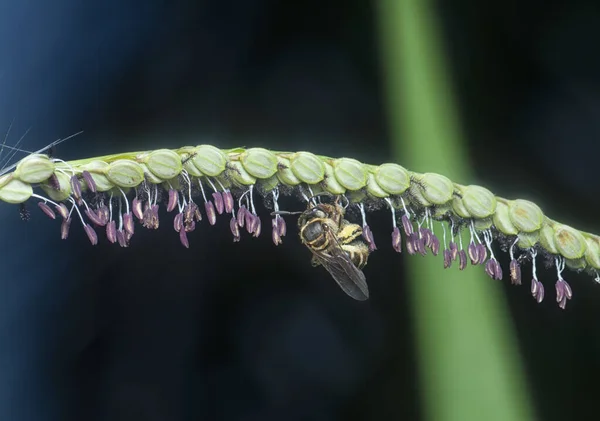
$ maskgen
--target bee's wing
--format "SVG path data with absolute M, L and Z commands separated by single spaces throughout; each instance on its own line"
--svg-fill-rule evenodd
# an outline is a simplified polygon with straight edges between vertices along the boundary
M 369 293 L 365 275 L 361 270 L 356 267 L 347 254 L 341 247 L 335 236 L 328 232 L 329 242 L 333 245 L 325 251 L 312 251 L 315 257 L 327 270 L 345 293 L 356 300 L 363 301 L 369 299 Z

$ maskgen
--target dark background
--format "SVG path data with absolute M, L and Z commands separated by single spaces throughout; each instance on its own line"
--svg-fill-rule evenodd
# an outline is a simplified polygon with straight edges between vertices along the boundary
M 370 218 L 380 248 L 366 269 L 372 299 L 363 305 L 347 298 L 324 271 L 310 267 L 309 253 L 296 242 L 293 222 L 282 247 L 273 247 L 269 235 L 233 244 L 225 218 L 212 227 L 204 224 L 190 236 L 190 250 L 182 248 L 166 217 L 158 231 L 137 230 L 131 249 L 88 244 L 82 229 L 74 224 L 68 242 L 59 240 L 59 227 L 34 209 L 31 222 L 21 223 L 17 207 L 0 203 L 3 230 L 0 240 L 0 420 L 173 420 L 196 419 L 250 420 L 419 419 L 419 390 L 401 258 L 385 245 L 390 221 L 384 216 Z M 34 0 L 0 5 L 0 128 L 10 130 L 7 143 L 13 144 L 30 128 L 22 146 L 30 150 L 83 129 L 85 133 L 59 146 L 55 156 L 70 159 L 130 150 L 208 143 L 223 147 L 256 146 L 350 157 L 378 164 L 389 160 L 375 14 L 369 1 L 174 1 L 45 2 Z M 589 2 L 505 2 L 495 8 L 472 0 L 437 5 L 477 180 L 501 196 L 533 199 L 551 217 L 584 230 L 599 232 L 598 140 L 600 133 L 600 10 Z M 556 273 L 546 270 L 541 277 L 549 293 L 544 304 L 536 305 L 525 286 L 505 287 L 537 410 L 543 420 L 576 419 L 595 410 L 600 372 L 600 288 L 589 276 L 567 273 L 575 294 L 566 311 L 560 311 L 551 297 Z

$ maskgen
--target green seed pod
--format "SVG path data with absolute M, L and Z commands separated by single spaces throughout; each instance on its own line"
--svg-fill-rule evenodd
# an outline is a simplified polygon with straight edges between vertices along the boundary
M 261 180 L 259 182 L 259 188 L 264 192 L 269 192 L 276 188 L 280 183 L 279 184 L 279 180 L 275 175 L 268 178 L 269 179 Z
M 492 218 L 484 218 L 480 219 L 474 219 L 473 221 L 474 227 L 476 230 L 483 231 L 488 229 L 492 227 L 493 223 Z
M 259 179 L 266 179 L 274 175 L 277 171 L 277 167 L 278 163 L 277 156 L 267 149 L 261 148 L 252 148 L 245 151 L 240 157 L 241 162 L 247 172 L 251 175 Z
M 600 270 L 600 247 L 599 240 L 595 238 L 586 238 L 587 245 L 585 257 L 586 261 L 589 265 L 595 269 Z
M 138 164 L 142 167 L 144 174 L 145 180 L 152 184 L 159 184 L 163 183 L 164 180 L 158 177 L 148 168 L 146 164 Z
M 389 197 L 389 195 L 386 191 L 381 188 L 375 180 L 375 176 L 374 174 L 369 172 L 367 180 L 367 192 L 372 196 L 378 198 L 384 198 Z
M 228 164 L 228 168 L 227 173 L 232 180 L 237 183 L 244 186 L 248 185 L 252 185 L 256 183 L 256 178 L 250 175 L 244 168 L 240 161 L 233 161 Z
M 168 190 L 172 188 L 178 190 L 180 190 L 188 186 L 187 185 L 187 184 L 184 186 L 179 177 L 177 177 L 163 182 L 162 185 L 164 189 L 168 191 Z
M 374 173 L 375 179 L 378 185 L 390 195 L 399 195 L 405 192 L 410 186 L 410 175 L 406 169 L 399 165 L 391 163 L 387 163 L 377 167 Z
M 224 172 L 227 166 L 228 158 L 224 152 L 214 146 L 208 145 L 201 145 L 195 148 L 193 157 L 191 159 L 196 168 L 206 175 L 215 177 Z
M 24 158 L 18 163 L 14 172 L 15 177 L 26 183 L 40 183 L 48 179 L 55 171 L 55 165 L 47 155 L 39 154 L 33 154 Z
M 470 185 L 472 186 L 467 186 L 462 189 L 462 200 L 467 210 L 475 218 L 486 218 L 494 214 L 497 206 L 497 201 L 495 196 L 488 190 L 480 186 Z
M 519 240 L 517 244 L 521 249 L 527 249 L 532 247 L 536 245 L 539 240 L 539 232 L 520 232 L 518 235 Z
M 335 195 L 339 195 L 344 194 L 346 190 L 338 181 L 334 174 L 334 168 L 327 163 L 324 164 L 325 170 L 325 178 L 322 184 L 324 189 L 330 193 Z
M 536 204 L 526 200 L 519 199 L 509 202 L 509 215 L 514 226 L 521 232 L 534 232 L 539 230 L 542 226 L 544 218 L 543 212 L 541 210 Z
M 573 260 L 582 258 L 585 254 L 587 244 L 582 234 L 578 231 L 566 225 L 556 224 L 554 228 L 555 233 L 554 238 L 557 250 L 564 258 Z
M 181 173 L 183 166 L 181 156 L 177 153 L 168 149 L 160 149 L 150 153 L 146 162 L 148 169 L 157 177 L 163 181 L 177 177 Z
M 471 218 L 471 215 L 467 209 L 461 197 L 455 196 L 452 201 L 452 207 L 454 211 L 458 216 L 462 218 L 469 219 Z
M 565 263 L 567 267 L 573 270 L 582 270 L 586 268 L 587 266 L 586 260 L 583 258 L 579 258 L 581 259 L 565 259 Z
M 284 158 L 278 157 L 278 169 L 277 176 L 282 183 L 288 186 L 295 186 L 300 184 L 301 180 L 297 178 L 294 174 L 291 169 L 291 165 L 289 160 Z
M 441 219 L 449 213 L 452 213 L 452 205 L 450 204 L 444 204 L 446 205 L 442 205 L 436 206 L 433 210 L 432 217 L 435 219 Z
M 183 155 L 182 156 L 182 171 L 185 170 L 190 175 L 196 177 L 200 177 L 205 175 L 197 168 L 196 167 L 190 157 L 190 155 L 185 154 Z
M 290 167 L 295 176 L 302 181 L 308 184 L 316 184 L 324 180 L 325 174 L 325 165 L 318 157 L 311 153 L 307 152 L 297 152 L 290 157 Z
M 360 203 L 364 201 L 366 199 L 367 195 L 365 191 L 363 190 L 360 190 L 356 191 L 348 191 L 346 195 L 350 203 Z
M 556 246 L 555 239 L 554 241 L 555 235 L 555 231 L 553 227 L 549 223 L 545 223 L 540 231 L 540 243 L 545 250 L 552 254 L 559 254 L 559 251 Z
M 4 176 L 0 177 L 0 200 L 12 204 L 18 204 L 27 201 L 33 193 L 33 189 L 31 185 L 12 177 L 12 174 L 7 174 Z
M 125 159 L 121 159 L 110 163 L 106 173 L 107 178 L 116 185 L 120 187 L 135 187 L 141 184 L 144 180 L 144 171 L 141 165 L 133 161 Z
M 354 159 L 344 158 L 333 161 L 334 174 L 337 180 L 342 186 L 349 190 L 353 190 L 354 191 L 359 190 L 366 186 L 367 182 L 367 172 L 363 164 Z
M 409 188 L 409 193 L 410 203 L 411 203 L 419 207 L 431 207 L 432 203 L 425 198 L 423 190 L 417 183 L 412 183 Z
M 59 189 L 55 189 L 46 182 L 40 185 L 46 194 L 53 200 L 59 202 L 67 199 L 72 194 L 70 179 L 71 177 L 63 172 L 57 171 L 55 174 L 59 185 Z
M 95 160 L 88 163 L 80 168 L 82 171 L 87 170 L 90 174 L 95 182 L 97 191 L 100 192 L 105 192 L 110 190 L 116 186 L 105 176 L 107 169 L 108 171 L 109 164 L 103 161 Z
M 513 224 L 509 214 L 509 208 L 506 204 L 502 202 L 498 202 L 496 208 L 495 212 L 492 218 L 494 225 L 502 234 L 507 235 L 518 235 L 518 230 Z
M 426 173 L 419 177 L 419 182 L 423 191 L 423 196 L 430 202 L 437 205 L 445 204 L 451 201 L 453 197 L 454 187 L 453 183 L 446 177 L 439 174 L 431 173 Z

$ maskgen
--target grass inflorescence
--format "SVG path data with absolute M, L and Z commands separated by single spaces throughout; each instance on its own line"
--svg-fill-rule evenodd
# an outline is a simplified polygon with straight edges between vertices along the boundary
M 522 263 L 531 261 L 531 295 L 540 303 L 545 295 L 544 285 L 538 279 L 536 270 L 539 260 L 550 262 L 557 270 L 556 301 L 562 309 L 572 297 L 571 288 L 562 275 L 565 268 L 588 271 L 600 282 L 600 237 L 577 230 L 548 218 L 536 204 L 525 200 L 510 200 L 496 196 L 484 187 L 459 185 L 441 174 L 412 172 L 395 163 L 369 165 L 350 158 L 332 158 L 305 152 L 278 152 L 260 148 L 222 150 L 209 144 L 178 148 L 118 154 L 66 162 L 42 153 L 32 153 L 0 175 L 0 201 L 21 205 L 35 201 L 42 212 L 51 218 L 61 220 L 61 237 L 66 240 L 73 220 L 80 222 L 92 245 L 98 244 L 98 231 L 103 230 L 108 241 L 126 248 L 130 244 L 137 223 L 148 229 L 160 228 L 159 207 L 164 206 L 168 212 L 175 213 L 172 224 L 183 246 L 189 247 L 188 235 L 204 217 L 213 226 L 219 215 L 228 215 L 233 241 L 240 241 L 243 230 L 257 238 L 263 228 L 254 203 L 260 196 L 274 212 L 270 225 L 273 243 L 278 246 L 286 234 L 286 223 L 278 212 L 280 195 L 294 195 L 307 202 L 315 195 L 322 192 L 344 197 L 360 216 L 364 239 L 371 252 L 376 250 L 375 239 L 367 221 L 367 214 L 372 210 L 386 208 L 390 215 L 392 247 L 398 252 L 405 251 L 409 254 L 441 254 L 444 268 L 454 265 L 463 271 L 468 264 L 481 265 L 491 278 L 501 280 L 507 272 L 512 284 L 522 284 Z M 510 255 L 510 267 L 504 272 L 494 253 L 494 243 Z

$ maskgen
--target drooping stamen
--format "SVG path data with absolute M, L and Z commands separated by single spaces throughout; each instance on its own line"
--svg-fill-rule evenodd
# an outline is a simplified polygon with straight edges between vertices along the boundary
M 58 178 L 54 172 L 48 179 L 47 182 L 51 189 L 56 190 L 56 191 L 60 190 L 60 183 Z
M 137 217 L 139 221 L 143 221 L 144 217 L 143 207 L 142 206 L 142 202 L 138 199 L 137 195 L 133 200 L 132 202 L 132 206 L 133 214 Z
M 239 242 L 240 240 L 240 233 L 239 229 L 238 220 L 233 216 L 230 221 L 230 229 L 232 233 L 234 238 L 233 239 L 234 242 Z
M 445 249 L 443 252 L 444 262 L 444 268 L 446 269 L 450 267 L 452 263 L 452 258 L 451 253 L 449 249 Z
M 282 237 L 285 236 L 286 230 L 285 222 L 281 216 L 276 212 L 280 211 L 278 202 L 279 196 L 279 190 L 276 186 L 271 192 L 273 199 L 273 209 L 276 214 L 275 215 L 272 220 L 272 240 L 275 245 L 278 245 L 282 243 Z
M 511 284 L 516 285 L 521 285 L 521 270 L 520 265 L 517 259 L 515 259 L 513 250 L 515 246 L 519 240 L 518 236 L 511 245 L 509 249 L 509 254 L 510 260 L 509 269 L 511 281 Z
M 179 230 L 179 235 L 180 241 L 181 243 L 184 247 L 189 248 L 189 241 L 188 239 L 186 230 L 182 229 Z
M 109 242 L 113 244 L 117 241 L 117 235 L 116 237 L 117 232 L 116 228 L 116 224 L 114 220 L 110 220 L 106 225 L 106 235 Z
M 207 201 L 206 203 L 205 201 L 205 213 L 206 211 L 208 221 L 210 225 L 215 225 L 216 221 L 216 213 L 215 208 L 212 202 L 211 201 Z
M 539 303 L 543 302 L 544 294 L 544 287 L 542 283 L 538 280 L 537 276 L 536 265 L 536 261 L 537 251 L 533 248 L 530 253 L 532 260 L 532 274 L 531 289 L 531 293 L 534 299 Z
M 199 179 L 198 181 L 199 187 L 201 191 L 202 196 L 205 203 L 205 209 L 210 226 L 211 225 L 215 225 L 216 221 L 216 212 L 213 203 L 207 199 L 202 183 L 203 182 Z
M 362 222 L 362 226 L 363 232 L 362 234 L 364 239 L 367 243 L 370 252 L 374 252 L 377 248 L 375 244 L 373 235 L 371 230 L 366 221 L 366 214 L 364 208 L 364 204 L 360 202 L 358 206 L 361 212 Z
M 570 300 L 572 297 L 572 291 L 570 285 L 563 279 L 562 274 L 565 268 L 565 262 L 564 258 L 560 257 L 555 257 L 555 263 L 557 271 L 558 279 L 555 284 L 556 294 L 556 300 L 560 308 L 564 310 L 566 307 L 567 300 Z
M 463 270 L 466 268 L 467 264 L 467 255 L 464 249 L 461 249 L 458 253 L 459 266 L 459 270 Z
M 97 186 L 90 172 L 86 170 L 82 171 L 82 175 L 89 189 L 92 193 L 97 193 Z
M 217 191 L 216 191 L 212 193 L 212 195 L 216 210 L 219 215 L 223 213 L 225 209 L 224 205 L 224 201 L 223 197 L 221 193 Z
M 96 245 L 98 242 L 98 238 L 96 233 L 94 229 L 88 223 L 83 226 L 88 238 L 92 245 Z
M 182 213 L 178 213 L 174 218 L 173 222 L 173 226 L 175 231 L 178 232 L 182 229 L 183 229 L 183 215 Z
M 245 205 L 241 205 L 238 207 L 237 222 L 237 226 L 243 228 L 245 222 L 247 209 L 246 209 Z
M 49 218 L 54 219 L 56 218 L 56 215 L 54 211 L 44 202 L 38 202 L 38 206 Z
M 70 182 L 73 196 L 77 202 L 78 205 L 81 205 L 82 193 L 81 186 L 79 181 L 76 175 L 72 175 L 70 178 Z
M 476 244 L 471 240 L 468 247 L 468 254 L 472 265 L 477 265 L 479 261 L 479 257 L 478 254 L 479 250 Z
M 168 197 L 167 212 L 170 212 L 174 210 L 178 203 L 179 195 L 177 190 L 172 188 L 170 188 L 168 193 Z
M 96 212 L 89 208 L 87 208 L 84 212 L 88 219 L 94 224 L 98 226 L 103 226 L 106 225 L 102 223 L 105 222 L 100 218 Z
M 126 232 L 132 237 L 134 233 L 134 229 L 135 225 L 133 219 L 133 215 L 130 213 L 127 213 L 123 214 L 123 226 Z
M 116 235 L 117 241 L 121 247 L 128 247 L 129 245 L 126 238 L 126 233 L 122 230 L 117 230 Z
M 223 200 L 225 213 L 228 213 L 233 214 L 234 210 L 234 200 L 231 191 L 227 190 L 225 190 L 222 195 L 223 196 Z
M 410 236 L 413 232 L 413 227 L 411 222 L 407 213 L 405 213 L 402 217 L 401 219 L 404 231 L 407 236 Z
M 491 244 L 492 244 L 493 238 L 492 232 L 489 230 L 483 231 L 483 234 L 485 243 L 490 254 L 490 259 L 487 261 L 485 269 L 486 273 L 493 279 L 497 280 L 501 280 L 503 276 L 502 269 L 493 252 Z M 487 255 L 485 247 L 482 243 L 483 251 L 478 252 L 480 257 L 483 252 L 485 257 Z
M 282 243 L 281 237 L 279 236 L 277 219 L 275 216 L 272 220 L 272 240 L 273 242 L 276 246 Z
M 391 236 L 392 236 L 392 247 L 396 252 L 401 253 L 402 249 L 402 239 L 400 231 L 397 226 L 395 209 L 390 199 L 385 197 L 385 201 L 386 201 L 390 209 L 392 216 L 392 224 L 393 228 Z
M 61 239 L 65 240 L 68 238 L 70 225 L 71 223 L 71 219 L 69 218 L 64 218 L 61 224 Z
M 68 209 L 64 203 L 60 203 L 56 205 L 55 206 L 56 211 L 60 214 L 63 219 L 68 219 L 69 215 L 69 213 Z

